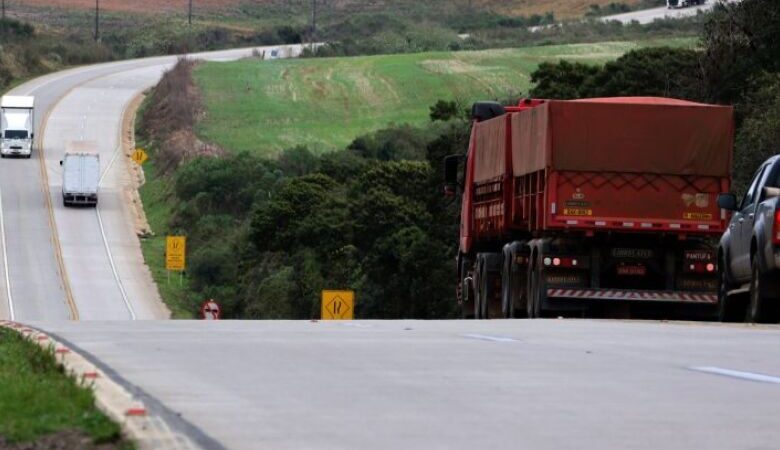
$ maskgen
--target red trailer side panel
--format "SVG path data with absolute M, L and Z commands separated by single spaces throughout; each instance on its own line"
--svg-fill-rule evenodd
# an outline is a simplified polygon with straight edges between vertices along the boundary
M 474 123 L 475 141 L 475 164 L 474 183 L 480 183 L 486 181 L 495 179 L 505 174 L 506 130 L 506 118 L 502 116 L 487 121 Z
M 593 100 L 562 102 L 554 101 L 549 104 L 553 146 L 552 165 L 556 170 L 570 171 L 616 172 L 667 175 L 683 175 L 727 177 L 730 172 L 733 112 L 731 107 L 712 106 L 666 99 L 629 98 L 625 99 Z
M 545 103 L 534 108 L 513 114 L 511 119 L 512 133 L 512 159 L 514 176 L 518 176 L 531 173 L 545 169 L 549 164 L 549 159 L 551 136 L 549 124 L 550 116 L 550 103 Z

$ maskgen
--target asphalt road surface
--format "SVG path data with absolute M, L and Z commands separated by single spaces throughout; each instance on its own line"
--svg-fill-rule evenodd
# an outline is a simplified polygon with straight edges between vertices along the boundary
M 12 90 L 10 95 L 32 95 L 36 97 L 37 145 L 31 159 L 3 159 L 0 165 L 0 281 L 0 317 L 21 320 L 59 320 L 160 319 L 168 316 L 142 258 L 139 241 L 133 230 L 133 220 L 125 197 L 131 185 L 124 156 L 119 145 L 123 111 L 134 97 L 157 82 L 162 73 L 173 65 L 179 57 L 171 56 L 109 63 L 62 71 L 33 80 Z M 98 208 L 63 208 L 61 194 L 61 161 L 68 141 L 95 140 L 101 159 L 102 180 Z M 194 57 L 212 60 L 231 60 L 252 55 L 253 49 L 240 49 L 190 55 Z
M 780 401 L 780 328 L 737 325 L 570 320 L 492 321 L 283 322 L 37 322 L 31 323 L 71 342 L 122 375 L 124 381 L 139 388 L 215 440 L 214 446 L 235 449 L 567 449 L 776 449 L 780 443 L 778 416 Z
M 618 21 L 627 24 L 633 22 L 637 22 L 641 24 L 647 24 L 659 19 L 672 18 L 681 18 L 688 17 L 711 10 L 717 2 L 717 0 L 709 0 L 706 4 L 683 8 L 669 9 L 665 7 L 655 8 L 615 15 L 602 17 L 601 21 Z M 728 0 L 727 3 L 733 3 L 741 0 Z

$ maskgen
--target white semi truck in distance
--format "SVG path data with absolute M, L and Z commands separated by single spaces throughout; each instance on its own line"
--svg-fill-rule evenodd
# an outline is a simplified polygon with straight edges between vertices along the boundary
M 91 141 L 74 141 L 67 144 L 64 158 L 60 163 L 63 169 L 63 176 L 62 193 L 64 206 L 96 206 L 98 202 L 98 192 L 100 177 L 100 161 L 96 143 Z
M 0 100 L 0 157 L 14 156 L 31 157 L 34 139 L 34 97 L 28 96 L 3 96 Z
M 696 5 L 702 5 L 706 3 L 706 0 L 666 0 L 667 4 L 667 8 L 670 9 L 683 8 Z

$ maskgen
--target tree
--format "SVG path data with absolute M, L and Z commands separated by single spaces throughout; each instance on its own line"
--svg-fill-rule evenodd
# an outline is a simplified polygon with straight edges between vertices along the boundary
M 573 63 L 563 60 L 557 63 L 543 62 L 531 75 L 531 82 L 536 85 L 531 91 L 531 96 L 536 98 L 553 99 L 573 99 L 585 97 L 589 95 L 584 89 L 586 81 L 599 72 L 600 67 L 577 63 Z
M 702 41 L 705 49 L 703 61 L 703 72 L 707 96 L 711 101 L 729 103 L 738 101 L 749 85 L 747 81 L 762 72 L 780 72 L 780 6 L 780 2 L 773 0 L 745 0 L 729 4 L 719 3 L 715 5 L 713 12 L 705 25 Z
M 537 98 L 568 99 L 616 96 L 659 96 L 698 100 L 703 97 L 699 52 L 692 50 L 663 47 L 634 50 L 607 64 L 603 68 L 564 61 L 557 63 L 543 63 L 532 75 L 531 79 L 536 85 L 532 90 L 532 95 Z
M 767 159 L 780 151 L 780 73 L 762 75 L 751 83 L 752 89 L 742 101 L 741 107 L 744 118 L 737 135 L 734 162 L 734 186 L 736 191 L 743 192 L 746 188 L 755 170 Z
M 607 64 L 601 70 L 589 77 L 584 86 L 582 92 L 589 96 L 596 97 L 625 96 L 659 96 L 695 100 L 699 100 L 703 98 L 700 64 L 701 54 L 696 50 L 664 47 L 634 50 Z
M 459 117 L 463 113 L 463 109 L 458 101 L 451 101 L 439 100 L 436 104 L 430 107 L 430 112 L 429 116 L 431 121 L 448 121 Z

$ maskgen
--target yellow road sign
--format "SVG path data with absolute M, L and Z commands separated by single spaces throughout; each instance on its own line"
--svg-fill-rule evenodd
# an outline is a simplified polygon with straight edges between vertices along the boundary
M 148 155 L 147 154 L 143 149 L 139 148 L 132 153 L 131 157 L 137 164 L 141 165 L 148 159 Z
M 186 266 L 186 237 L 182 236 L 168 236 L 166 240 L 166 269 L 172 271 L 184 271 Z
M 354 316 L 354 291 L 339 291 L 323 290 L 321 297 L 321 320 L 352 320 Z

